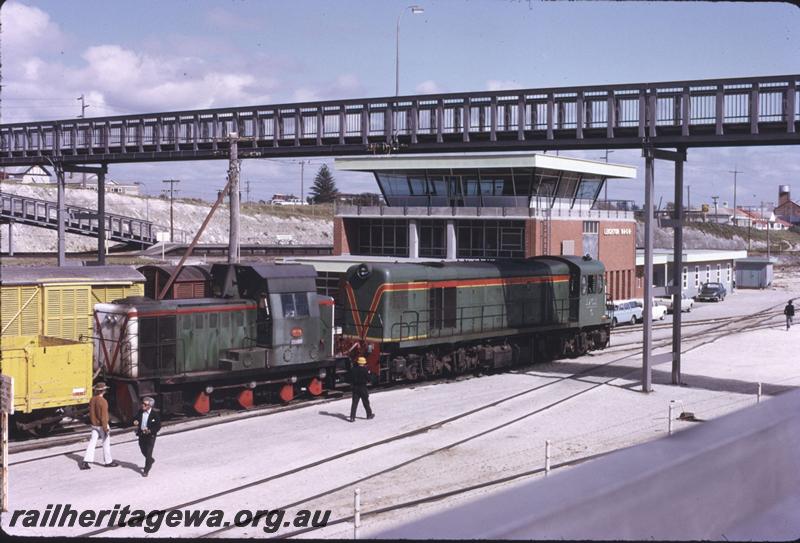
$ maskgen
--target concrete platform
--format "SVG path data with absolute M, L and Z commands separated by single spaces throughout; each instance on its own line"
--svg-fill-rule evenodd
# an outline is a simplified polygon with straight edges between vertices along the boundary
M 218 537 L 259 537 L 292 533 L 297 528 L 290 522 L 299 510 L 330 510 L 330 521 L 352 515 L 353 489 L 360 488 L 364 512 L 536 469 L 544 466 L 545 439 L 552 442 L 554 464 L 656 440 L 667 435 L 669 402 L 675 400 L 698 419 L 709 420 L 755 405 L 757 383 L 763 383 L 764 399 L 800 387 L 800 363 L 797 358 L 800 327 L 785 332 L 780 307 L 775 309 L 771 328 L 738 334 L 695 348 L 683 356 L 684 386 L 672 386 L 668 364 L 654 368 L 654 393 L 640 393 L 641 361 L 638 355 L 607 352 L 535 366 L 525 371 L 472 378 L 456 382 L 379 391 L 371 396 L 377 419 L 366 421 L 361 408 L 356 424 L 348 423 L 349 399 L 260 417 L 158 437 L 154 453 L 157 460 L 148 479 L 141 476 L 142 458 L 132 433 L 126 438 L 116 437 L 112 450 L 121 467 L 78 471 L 83 445 L 10 455 L 10 512 L 2 514 L 2 530 L 13 535 L 74 536 L 105 530 L 108 516 L 96 526 L 24 526 L 27 513 L 18 513 L 12 527 L 15 511 L 36 509 L 44 513 L 49 505 L 68 504 L 75 510 L 163 509 L 221 511 L 221 526 L 168 527 L 163 517 L 158 528 L 122 527 L 96 534 L 119 537 L 198 537 L 232 524 L 237 511 L 286 509 L 284 525 L 274 532 L 262 522 L 244 527 L 228 526 Z M 361 530 L 366 536 L 542 476 L 534 475 L 443 500 L 381 515 L 365 516 Z M 800 294 L 797 283 L 767 291 L 738 291 L 720 304 L 702 304 L 689 319 L 744 313 L 778 305 Z M 305 537 L 350 538 L 354 528 L 350 521 L 307 533 Z M 676 433 L 703 422 L 674 421 Z M 487 407 L 451 422 L 436 424 L 481 406 Z

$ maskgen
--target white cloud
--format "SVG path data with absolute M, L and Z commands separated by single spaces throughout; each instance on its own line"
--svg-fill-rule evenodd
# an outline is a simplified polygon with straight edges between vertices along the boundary
M 314 90 L 302 87 L 295 90 L 292 95 L 293 102 L 305 102 L 319 100 L 320 98 L 317 92 Z
M 492 91 L 503 90 L 520 89 L 521 87 L 520 83 L 516 81 L 512 80 L 487 80 L 486 84 L 487 90 Z
M 426 80 L 416 85 L 415 89 L 417 93 L 422 94 L 431 94 L 443 92 L 441 88 L 435 81 L 431 80 Z
M 58 26 L 50 20 L 49 15 L 41 9 L 16 2 L 8 2 L 0 12 L 3 29 L 2 43 L 4 57 L 10 59 L 17 55 L 29 55 L 34 52 L 49 49 L 55 49 L 63 41 L 63 36 Z

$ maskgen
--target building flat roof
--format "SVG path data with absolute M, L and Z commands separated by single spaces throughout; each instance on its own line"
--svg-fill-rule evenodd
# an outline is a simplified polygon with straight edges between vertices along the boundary
M 352 266 L 356 264 L 367 263 L 412 263 L 435 262 L 443 262 L 447 259 L 427 258 L 416 258 L 416 259 L 401 257 L 377 256 L 355 255 L 339 255 L 341 256 L 319 257 L 286 257 L 276 261 L 286 264 L 291 263 L 312 265 L 317 272 L 345 273 Z
M 747 257 L 747 250 L 722 250 L 700 249 L 683 249 L 683 263 L 715 261 L 734 260 Z M 673 253 L 672 249 L 654 249 L 654 264 L 661 264 L 669 262 L 673 262 Z M 636 249 L 636 266 L 644 266 L 644 249 Z M 665 257 L 667 260 L 660 260 Z
M 377 156 L 370 155 L 339 158 L 334 159 L 336 170 L 371 172 L 393 170 L 444 170 L 490 168 L 540 168 L 593 174 L 606 177 L 632 179 L 636 178 L 636 167 L 554 155 L 534 153 L 475 153 L 471 154 L 437 154 L 423 155 Z

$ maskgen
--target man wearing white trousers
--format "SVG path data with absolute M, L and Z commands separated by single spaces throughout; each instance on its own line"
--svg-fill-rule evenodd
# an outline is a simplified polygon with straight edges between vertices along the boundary
M 98 439 L 102 441 L 104 466 L 107 467 L 117 467 L 119 464 L 113 461 L 111 454 L 110 432 L 108 408 L 108 403 L 103 396 L 108 388 L 104 382 L 98 382 L 93 388 L 93 396 L 89 404 L 89 413 L 91 425 L 91 437 L 83 459 L 79 466 L 81 470 L 85 470 L 90 469 L 89 463 L 93 463 L 94 459 L 95 450 Z

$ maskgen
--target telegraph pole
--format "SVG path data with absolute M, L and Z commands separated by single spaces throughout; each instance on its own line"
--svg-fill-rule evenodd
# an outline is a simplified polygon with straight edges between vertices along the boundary
M 249 177 L 246 181 L 246 191 L 245 189 L 246 195 L 246 200 L 249 204 L 250 200 L 250 182 Z
M 239 237 L 240 215 L 239 173 L 238 144 L 239 137 L 237 132 L 232 132 L 229 134 L 230 146 L 230 151 L 228 177 L 229 183 L 230 221 L 229 237 L 228 260 L 229 264 L 239 263 Z
M 718 209 L 717 204 L 719 197 L 720 196 L 711 196 L 712 199 L 714 204 L 715 213 L 715 221 L 713 221 L 717 223 L 719 222 L 718 217 Z
M 77 118 L 85 118 L 85 111 L 90 105 L 85 103 L 84 94 L 80 94 L 82 95 L 76 99 L 81 102 L 81 113 Z M 86 186 L 86 173 L 82 171 L 82 181 L 81 185 L 85 190 Z M 70 178 L 71 176 L 73 174 L 70 174 Z M 98 189 L 99 191 L 99 186 Z
M 734 217 L 733 221 L 735 226 L 737 225 L 736 218 L 737 213 L 736 209 L 737 195 L 737 173 L 745 173 L 738 170 L 736 165 L 734 171 L 727 171 L 734 174 L 734 195 L 733 199 Z
M 173 207 L 174 201 L 174 193 L 180 191 L 174 188 L 175 184 L 180 182 L 180 180 L 174 179 L 162 180 L 163 183 L 168 183 L 171 187 L 168 189 L 162 189 L 162 194 L 169 192 L 170 210 L 170 242 L 174 242 L 174 211 Z
M 77 100 L 81 102 L 81 113 L 78 118 L 85 118 L 85 111 L 90 105 L 85 103 L 85 99 L 84 94 L 80 94 L 82 95 L 75 100 Z
M 304 194 L 304 165 L 307 163 L 312 163 L 309 161 L 305 160 L 301 160 L 300 162 L 299 160 L 301 167 L 301 176 L 300 193 L 300 197 L 301 203 L 305 203 Z
M 691 212 L 691 189 L 690 185 L 687 185 L 687 210 L 690 214 Z

